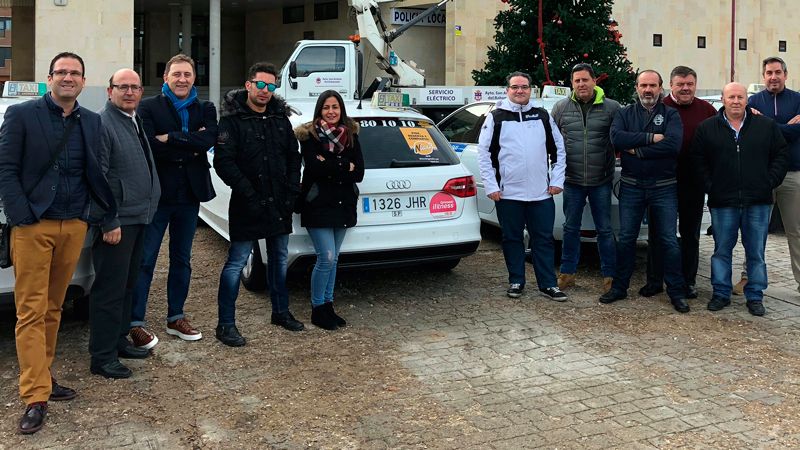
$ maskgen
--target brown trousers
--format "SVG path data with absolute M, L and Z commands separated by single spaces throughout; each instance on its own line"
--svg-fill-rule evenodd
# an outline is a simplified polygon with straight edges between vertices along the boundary
M 79 219 L 63 220 L 43 220 L 31 225 L 12 227 L 11 254 L 14 265 L 15 283 L 15 298 L 17 321 L 15 331 L 17 353 L 20 369 L 19 389 L 22 400 L 27 404 L 48 400 L 52 389 L 50 368 L 54 357 L 64 298 L 82 249 L 88 225 Z

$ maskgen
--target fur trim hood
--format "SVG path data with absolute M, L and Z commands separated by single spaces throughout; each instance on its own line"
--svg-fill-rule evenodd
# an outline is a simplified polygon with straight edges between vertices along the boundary
M 298 140 L 302 142 L 312 138 L 316 136 L 315 127 L 312 120 L 300 125 L 294 129 L 295 134 Z M 360 128 L 357 122 L 356 123 L 353 119 L 349 119 L 349 127 L 352 134 L 358 134 Z

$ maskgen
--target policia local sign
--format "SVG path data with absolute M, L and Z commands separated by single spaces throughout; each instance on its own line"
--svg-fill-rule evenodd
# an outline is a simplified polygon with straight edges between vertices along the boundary
M 408 23 L 425 10 L 424 9 L 406 8 L 391 8 L 391 25 L 402 25 Z M 446 16 L 445 11 L 440 10 L 415 24 L 418 26 L 443 27 L 446 25 Z

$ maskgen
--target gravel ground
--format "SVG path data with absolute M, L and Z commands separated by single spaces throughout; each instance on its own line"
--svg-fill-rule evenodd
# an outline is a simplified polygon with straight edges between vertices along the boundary
M 166 258 L 159 259 L 147 317 L 161 341 L 148 360 L 128 361 L 135 375 L 129 380 L 109 380 L 89 374 L 87 322 L 65 312 L 54 370 L 61 383 L 80 390 L 73 402 L 51 403 L 46 428 L 30 438 L 14 434 L 23 407 L 17 396 L 17 366 L 13 341 L 13 314 L 0 315 L 0 394 L 4 405 L 0 419 L 0 448 L 683 448 L 796 448 L 800 447 L 798 333 L 800 307 L 777 301 L 768 303 L 769 313 L 763 321 L 749 317 L 740 298 L 719 315 L 704 311 L 705 300 L 692 301 L 693 313 L 675 314 L 664 295 L 599 307 L 600 283 L 596 253 L 588 252 L 580 266 L 578 284 L 565 304 L 547 301 L 530 290 L 518 301 L 504 296 L 506 277 L 497 231 L 487 230 L 479 251 L 448 273 L 419 268 L 342 273 L 337 286 L 337 309 L 349 322 L 348 328 L 329 333 L 311 325 L 307 277 L 290 280 L 290 303 L 295 316 L 306 323 L 306 331 L 294 334 L 269 324 L 270 306 L 265 294 L 241 290 L 236 320 L 248 344 L 238 350 L 221 345 L 212 335 L 216 321 L 216 287 L 228 244 L 207 227 L 200 227 L 195 240 L 191 292 L 185 311 L 205 336 L 198 342 L 183 342 L 164 333 Z M 636 267 L 644 268 L 644 248 L 639 249 Z M 642 273 L 636 274 L 631 286 L 641 286 Z M 707 285 L 700 292 L 707 299 Z

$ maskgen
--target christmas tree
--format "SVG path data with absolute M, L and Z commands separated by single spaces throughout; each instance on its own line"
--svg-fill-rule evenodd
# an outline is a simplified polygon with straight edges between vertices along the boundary
M 552 83 L 556 85 L 570 86 L 570 70 L 575 64 L 583 62 L 591 64 L 596 72 L 598 85 L 603 88 L 607 96 L 628 104 L 634 92 L 635 76 L 625 48 L 620 42 L 621 34 L 616 29 L 617 24 L 611 18 L 613 0 L 500 0 L 510 5 L 510 9 L 499 12 L 495 19 L 495 45 L 489 48 L 488 61 L 483 69 L 473 71 L 473 77 L 477 85 L 504 85 L 506 74 L 518 70 L 529 73 L 537 85 Z

